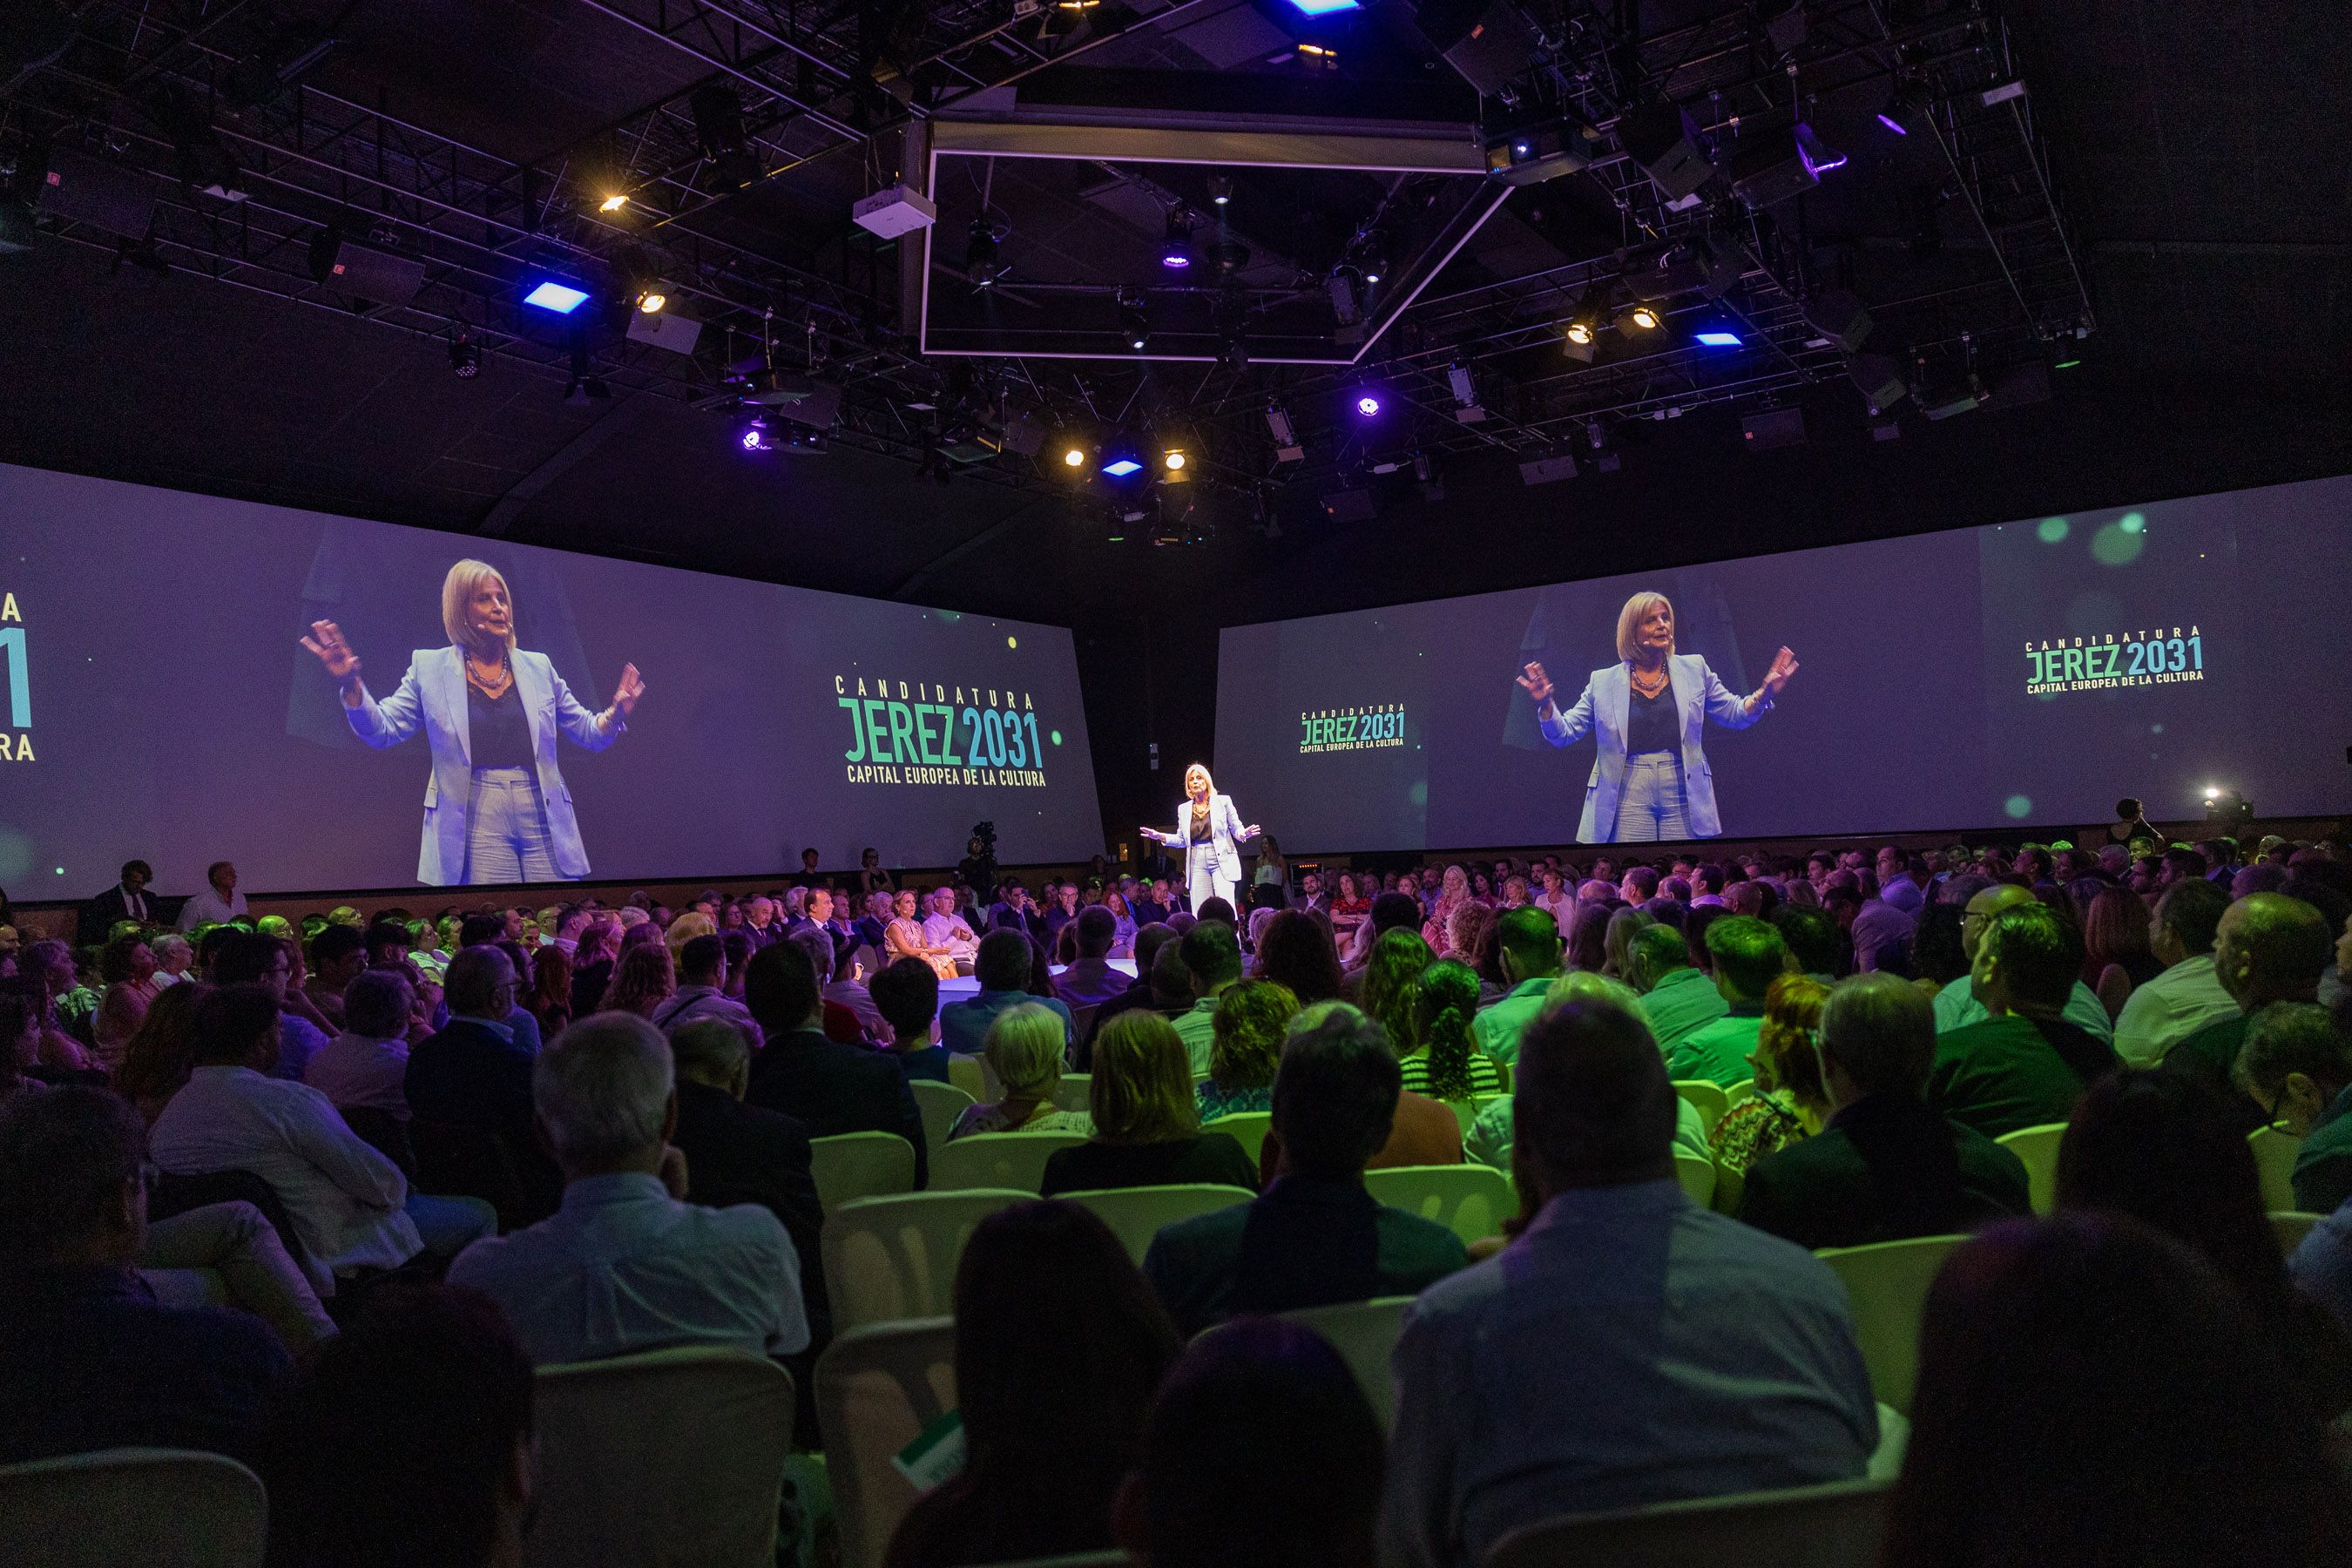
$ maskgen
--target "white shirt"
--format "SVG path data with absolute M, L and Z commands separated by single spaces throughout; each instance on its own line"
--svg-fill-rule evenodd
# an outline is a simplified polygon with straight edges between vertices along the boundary
M 423 1249 L 419 1233 L 402 1209 L 409 1192 L 398 1167 L 348 1130 L 328 1097 L 305 1084 L 270 1079 L 242 1066 L 199 1066 L 166 1105 L 150 1134 L 150 1156 L 166 1172 L 193 1174 L 235 1170 L 248 1172 L 267 1182 L 281 1200 L 308 1253 L 312 1286 L 323 1297 L 333 1292 L 332 1271 L 363 1266 L 397 1267 Z
M 2197 1031 L 2239 1011 L 2236 1004 L 2221 986 L 2216 974 L 2214 953 L 2194 955 L 2170 966 L 2132 991 L 2116 1021 L 2114 1043 L 2118 1055 L 2132 1068 L 2149 1068 L 2158 1065 L 2170 1047 Z
M 248 910 L 247 900 L 243 893 L 233 890 L 228 899 L 224 900 L 215 889 L 208 885 L 187 900 L 183 906 L 178 921 L 178 930 L 190 931 L 201 923 L 224 923 L 247 917 Z
M 921 923 L 925 942 L 932 947 L 945 949 L 954 956 L 968 957 L 976 952 L 978 939 L 960 914 L 941 914 L 934 912 L 926 916 Z

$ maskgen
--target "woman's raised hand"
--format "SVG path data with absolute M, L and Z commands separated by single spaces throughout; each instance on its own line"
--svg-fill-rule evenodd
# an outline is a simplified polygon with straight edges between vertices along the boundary
M 1782 646 L 1778 651 L 1762 686 L 1766 696 L 1776 698 L 1801 666 L 1788 647 Z
M 646 687 L 635 664 L 625 664 L 620 677 L 612 706 L 621 718 L 626 720 Z
M 301 645 L 318 658 L 331 677 L 340 682 L 347 680 L 360 673 L 361 662 L 335 623 L 328 619 L 312 622 L 310 635 L 301 638 Z
M 1554 689 L 1541 662 L 1530 661 L 1526 664 L 1522 674 L 1517 678 L 1517 683 L 1526 690 L 1539 708 L 1552 700 L 1554 694 Z

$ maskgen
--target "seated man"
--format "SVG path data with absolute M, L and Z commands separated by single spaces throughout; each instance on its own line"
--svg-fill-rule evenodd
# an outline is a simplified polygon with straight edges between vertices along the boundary
M 728 973 L 723 939 L 714 933 L 689 938 L 678 951 L 677 991 L 656 1006 L 650 1017 L 656 1028 L 667 1032 L 703 1019 L 717 1019 L 744 1030 L 751 1047 L 756 1050 L 763 1040 L 746 1006 L 725 994 Z
M 2237 1088 L 2257 1104 L 2268 1123 L 2303 1141 L 2291 1173 L 2296 1211 L 2330 1215 L 2352 1199 L 2352 1038 L 2337 1017 L 2315 1003 L 2273 1003 L 2251 1016 L 2233 1069 Z
M 2009 882 L 1982 887 L 1969 896 L 1963 908 L 1962 942 L 1963 952 L 1972 963 L 1988 923 L 2003 910 L 2038 902 L 2031 889 Z M 1940 1036 L 1984 1020 L 1989 1015 L 1966 974 L 1946 984 L 1934 1000 L 1937 1031 Z M 2115 1030 L 2105 1007 L 2093 990 L 2076 975 L 2060 1012 L 2065 1022 L 2111 1046 Z
M 1718 919 L 1707 925 L 1704 940 L 1712 962 L 1716 985 L 1727 1007 L 1726 1015 L 1690 1031 L 1666 1054 L 1667 1071 L 1672 1080 L 1706 1080 L 1727 1089 L 1755 1076 L 1748 1058 L 1756 1050 L 1767 992 L 1773 979 L 1789 970 L 1790 952 L 1778 929 L 1759 917 L 1733 915 Z
M 0 1464 L 121 1447 L 197 1448 L 253 1461 L 264 1398 L 289 1364 L 287 1351 L 260 1319 L 234 1310 L 164 1308 L 135 1271 L 147 1226 L 142 1126 L 130 1104 L 102 1089 L 72 1087 L 14 1098 L 0 1113 Z
M 927 901 L 927 912 L 920 925 L 926 943 L 950 957 L 959 974 L 971 974 L 980 939 L 958 910 L 958 897 L 954 886 L 944 884 L 933 889 Z
M 907 1139 L 916 1152 L 916 1191 L 926 1185 L 928 1163 L 922 1121 L 908 1082 L 896 1063 L 874 1052 L 831 1040 L 822 1032 L 823 1005 L 815 967 L 809 952 L 793 940 L 760 951 L 747 969 L 745 999 L 768 1042 L 752 1066 L 746 1100 L 751 1105 L 785 1113 L 803 1124 L 812 1138 L 869 1131 L 891 1132 Z
M 933 1023 L 938 1015 L 939 980 L 936 972 L 919 959 L 903 958 L 891 963 L 875 976 L 869 993 L 891 1036 L 891 1044 L 884 1054 L 895 1060 L 908 1079 L 950 1082 L 950 1051 L 932 1040 Z
M 1008 1007 L 1034 1002 L 1057 1014 L 1063 1020 L 1066 1037 L 1069 1034 L 1070 1008 L 1057 998 L 1034 997 L 1026 989 L 1034 952 L 1028 937 L 1021 931 L 998 930 L 980 941 L 972 971 L 981 989 L 974 997 L 945 1005 L 939 1013 L 940 1042 L 950 1052 L 977 1056 L 994 1018 Z
M 346 986 L 341 1007 L 345 1027 L 306 1064 L 303 1081 L 325 1094 L 339 1110 L 379 1110 L 405 1123 L 411 1114 L 404 1095 L 404 1079 L 410 1054 L 407 1033 L 416 997 L 404 973 L 394 969 L 368 969 L 355 975 Z
M 1812 1250 L 1966 1231 L 1989 1219 L 2030 1213 L 2027 1173 L 2017 1156 L 1971 1127 L 1948 1120 L 1921 1098 L 1937 1047 L 1931 1002 L 1916 985 L 1896 976 L 1876 973 L 1852 977 L 1833 989 L 1822 1011 L 1817 1047 L 1833 1114 L 1821 1131 L 1756 1162 L 1747 1173 L 1740 1219 Z
M 1402 1082 L 1396 1057 L 1378 1026 L 1352 1009 L 1328 1011 L 1317 1026 L 1292 1031 L 1284 1044 L 1273 1091 L 1272 1123 L 1281 1131 L 1282 1171 L 1255 1201 L 1164 1226 L 1151 1243 L 1142 1268 L 1181 1331 L 1188 1337 L 1225 1318 L 1412 1293 L 1465 1265 L 1464 1244 L 1447 1226 L 1378 1203 L 1364 1191 L 1362 1173 L 1391 1136 Z
M 1606 1003 L 1570 1002 L 1529 1027 L 1519 1052 L 1516 1176 L 1530 1221 L 1503 1253 L 1429 1287 L 1407 1310 L 1392 1363 L 1397 1397 L 1384 1531 L 1391 1563 L 1472 1568 L 1511 1530 L 1555 1516 L 1860 1478 L 1878 1438 L 1877 1414 L 1844 1287 L 1803 1249 L 1692 1205 L 1675 1178 L 1671 1150 L 1675 1099 L 1655 1044 L 1636 1017 Z M 1509 1353 L 1528 1345 L 1559 1347 L 1559 1354 Z
M 1210 1072 L 1217 1003 L 1225 991 L 1243 978 L 1244 969 L 1237 933 L 1231 922 L 1204 918 L 1180 939 L 1179 948 L 1194 1000 L 1191 1008 L 1171 1020 L 1188 1052 L 1192 1074 L 1197 1079 Z
M 2158 900 L 2150 928 L 2153 955 L 2167 967 L 2132 990 L 2115 1022 L 2115 1047 L 2128 1066 L 2143 1068 L 2158 1066 L 2173 1046 L 2210 1025 L 2238 1015 L 2237 1004 L 2217 978 L 2215 946 L 2220 921 L 2231 900 L 2227 892 L 2210 882 L 2196 879 L 2174 884 Z
M 1520 1036 L 1543 1008 L 1549 987 L 1559 974 L 1562 942 L 1556 921 L 1547 910 L 1525 904 L 1504 914 L 1497 923 L 1497 959 L 1508 991 L 1474 1016 L 1473 1037 L 1482 1052 L 1507 1066 L 1516 1058 Z
M 403 1089 L 417 1131 L 420 1174 L 434 1180 L 431 1137 L 437 1128 L 494 1140 L 520 1190 L 510 1194 L 476 1192 L 472 1195 L 508 1205 L 507 1223 L 527 1222 L 552 1212 L 562 1184 L 534 1131 L 531 1073 L 535 1053 L 518 1039 L 505 1020 L 514 1009 L 515 976 L 509 958 L 495 946 L 461 947 L 448 963 L 444 990 L 450 1015 L 446 1026 L 412 1047 Z
M 725 1345 L 781 1357 L 809 1344 L 797 1254 L 780 1220 L 765 1208 L 749 1204 L 712 1211 L 682 1201 L 688 1173 L 670 1141 L 677 1114 L 670 1047 L 650 1024 L 630 1013 L 599 1013 L 568 1028 L 542 1051 L 533 1071 L 538 1118 L 566 1180 L 562 1203 L 555 1216 L 509 1236 L 477 1240 L 451 1264 L 449 1281 L 480 1289 L 499 1304 L 535 1365 L 572 1363 L 677 1345 Z
M 344 987 L 367 965 L 366 935 L 354 925 L 329 924 L 309 942 L 309 973 L 303 984 L 303 993 L 319 1012 L 340 1030 L 346 1026 L 343 1012 Z
M 2273 892 L 2257 892 L 2229 905 L 2217 924 L 2214 976 L 2236 1005 L 2236 1011 L 2185 1037 L 2166 1052 L 2162 1064 L 2167 1069 L 2190 1072 L 2226 1090 L 2231 1084 L 2234 1064 L 2252 1015 L 2277 1002 L 2315 1003 L 2320 978 L 2335 956 L 2335 944 L 2326 921 L 2316 908 L 2302 900 Z
M 1077 956 L 1055 980 L 1059 997 L 1074 1009 L 1093 1008 L 1126 992 L 1132 978 L 1111 964 L 1108 956 L 1116 942 L 1118 921 L 1107 906 L 1096 905 L 1083 910 L 1076 921 Z
M 1692 963 L 1691 945 L 1675 926 L 1662 922 L 1635 931 L 1629 951 L 1630 973 L 1624 977 L 1641 994 L 1643 1013 L 1662 1050 L 1671 1056 L 1690 1035 L 1726 1017 L 1730 1006 L 1713 978 Z
M 256 931 L 225 928 L 216 950 L 209 938 L 205 946 L 215 952 L 209 977 L 215 986 L 257 984 L 268 990 L 281 1006 L 278 1054 L 271 1076 L 300 1082 L 309 1059 L 327 1044 L 328 1036 L 299 1013 L 284 1010 L 283 1005 L 292 976 L 291 946 L 287 940 Z
M 2084 1087 L 2116 1066 L 2112 1047 L 2063 1016 L 2064 1005 L 2084 964 L 2084 941 L 2071 920 L 2032 900 L 2002 908 L 1982 922 L 1974 951 L 1969 983 L 1984 1020 L 1939 1034 L 1926 1099 L 1950 1117 L 1992 1139 L 2031 1126 L 2067 1121 Z

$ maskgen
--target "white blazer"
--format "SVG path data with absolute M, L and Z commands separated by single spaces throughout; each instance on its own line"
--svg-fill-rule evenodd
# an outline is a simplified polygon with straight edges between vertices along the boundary
M 1581 843 L 1612 842 L 1623 785 L 1631 697 L 1631 663 L 1622 662 L 1593 671 L 1575 705 L 1538 722 L 1546 739 L 1556 747 L 1566 747 L 1591 731 L 1596 734 L 1598 753 L 1588 783 L 1576 839 Z M 1743 729 L 1756 722 L 1772 705 L 1769 698 L 1749 713 L 1743 699 L 1728 691 L 1701 655 L 1675 654 L 1667 660 L 1671 685 L 1679 715 L 1685 814 L 1694 837 L 1719 837 L 1722 829 L 1700 734 L 1706 719 L 1727 729 Z
M 417 650 L 397 689 L 380 702 L 362 686 L 362 705 L 344 710 L 354 731 L 366 744 L 379 749 L 397 744 L 423 727 L 430 742 L 433 764 L 425 794 L 418 880 L 425 886 L 457 885 L 466 873 L 471 768 L 467 689 L 461 650 L 454 646 Z M 616 717 L 610 733 L 598 731 L 595 715 L 579 702 L 545 655 L 516 649 L 509 658 L 516 690 L 529 724 L 534 767 L 543 804 L 557 871 L 567 879 L 585 878 L 590 872 L 572 802 L 557 763 L 558 733 L 591 751 L 605 750 L 626 728 Z
M 1242 862 L 1240 844 L 1246 837 L 1238 814 L 1229 795 L 1213 792 L 1210 801 L 1209 837 L 1202 850 L 1212 875 L 1238 878 Z M 1187 858 L 1185 876 L 1190 879 L 1192 845 L 1190 840 L 1192 803 L 1188 797 L 1181 801 L 1176 815 L 1176 826 L 1168 846 L 1184 850 Z

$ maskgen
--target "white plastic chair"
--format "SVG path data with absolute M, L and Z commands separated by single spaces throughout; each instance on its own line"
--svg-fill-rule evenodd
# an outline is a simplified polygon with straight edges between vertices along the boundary
M 1712 1160 L 1701 1157 L 1678 1149 L 1674 1155 L 1676 1176 L 1685 1194 L 1693 1203 L 1702 1207 L 1711 1207 L 1717 1182 L 1717 1169 Z
M 817 1361 L 815 1402 L 827 1445 L 826 1479 L 832 1491 L 845 1568 L 879 1568 L 891 1536 L 918 1497 L 913 1485 L 892 1465 L 893 1458 L 943 1414 L 957 1407 L 952 1321 L 939 1318 L 862 1327 L 839 1334 Z
M 1087 1142 L 1082 1134 L 1067 1132 L 1013 1132 L 1009 1133 L 975 1133 L 955 1140 L 930 1152 L 929 1190 L 944 1191 L 986 1188 L 1014 1189 L 1034 1196 L 1042 1184 L 1045 1164 L 1053 1152 Z
M 953 1283 L 961 1251 L 975 1226 L 990 1215 L 1035 1194 L 1004 1188 L 930 1192 L 852 1200 L 827 1215 L 821 1241 L 826 1287 L 836 1332 L 865 1324 L 950 1315 L 952 1310 Z
M 1057 1110 L 1077 1113 L 1090 1112 L 1091 1074 L 1064 1073 L 1059 1079 L 1053 1095 L 1053 1103 Z
M 844 1203 L 861 1197 L 908 1193 L 914 1187 L 915 1152 L 912 1145 L 898 1134 L 869 1131 L 812 1139 L 812 1174 L 823 1208 L 828 1212 Z
M 1183 1184 L 1134 1188 L 1075 1191 L 1059 1194 L 1060 1199 L 1084 1206 L 1104 1221 L 1139 1266 L 1158 1231 L 1164 1226 L 1253 1201 L 1256 1194 L 1244 1188 L 1217 1184 Z
M 950 1083 L 923 1079 L 908 1080 L 923 1124 L 927 1149 L 935 1151 L 948 1142 L 950 1131 L 964 1111 L 979 1102 L 966 1090 Z
M 1202 1124 L 1202 1132 L 1222 1132 L 1235 1138 L 1254 1166 L 1260 1162 L 1262 1147 L 1270 1126 L 1270 1112 L 1256 1111 L 1236 1113 L 1216 1118 Z
M 1560 1518 L 1528 1526 L 1508 1534 L 1487 1555 L 1484 1568 L 1556 1568 L 1568 1563 L 1606 1564 L 1610 1568 L 1690 1568 L 1693 1563 L 1738 1562 L 1744 1568 L 1875 1568 L 1893 1482 L 1865 1479 L 1649 1506 L 1620 1511 Z
M 258 1568 L 263 1562 L 268 1505 L 260 1479 L 242 1466 L 219 1455 L 174 1449 L 126 1447 L 55 1458 L 0 1468 L 0 1563 L 20 1568 Z
M 1822 1250 L 1816 1254 L 1844 1283 L 1854 1311 L 1857 1339 L 1871 1376 L 1875 1400 L 1908 1416 L 1916 1377 L 1919 1331 L 1928 1290 L 1948 1257 L 1968 1238 L 1964 1236 L 1949 1235 Z
M 2292 1180 L 2294 1167 L 2302 1147 L 2303 1140 L 2276 1128 L 2263 1128 L 2249 1134 L 2249 1142 L 2256 1162 L 2263 1205 L 2271 1212 L 2294 1212 L 2296 1208 Z
M 2291 1255 L 2313 1228 L 2324 1216 L 2313 1214 L 2290 1211 L 2274 1211 L 2269 1215 L 2283 1255 Z
M 2028 1175 L 2032 1213 L 2044 1216 L 2054 1210 L 2054 1192 L 2059 1149 L 2068 1124 L 2063 1121 L 2030 1126 L 2000 1136 L 1995 1141 L 2019 1157 Z
M 735 1349 L 693 1346 L 539 1369 L 535 1386 L 534 1420 L 538 1454 L 534 1522 L 523 1544 L 527 1568 L 773 1568 L 780 1495 L 793 1426 L 795 1393 L 790 1373 L 763 1356 Z
M 1455 1165 L 1395 1167 L 1365 1172 L 1365 1189 L 1379 1202 L 1445 1225 L 1466 1244 L 1500 1235 L 1503 1223 L 1518 1212 L 1518 1196 L 1508 1175 L 1478 1163 Z
M 1727 1111 L 1750 1099 L 1755 1098 L 1757 1091 L 1755 1080 L 1751 1079 L 1734 1084 L 1726 1089 Z
M 1728 1110 L 1728 1097 L 1724 1088 L 1709 1080 L 1674 1080 L 1672 1087 L 1680 1098 L 1691 1103 L 1699 1113 L 1706 1131 L 1710 1134 Z
M 1385 1432 L 1393 1426 L 1394 1391 L 1391 1370 L 1391 1355 L 1401 1331 L 1402 1311 L 1411 1303 L 1411 1297 L 1389 1297 L 1365 1301 L 1297 1310 L 1280 1315 L 1315 1329 L 1328 1340 L 1352 1371 Z

